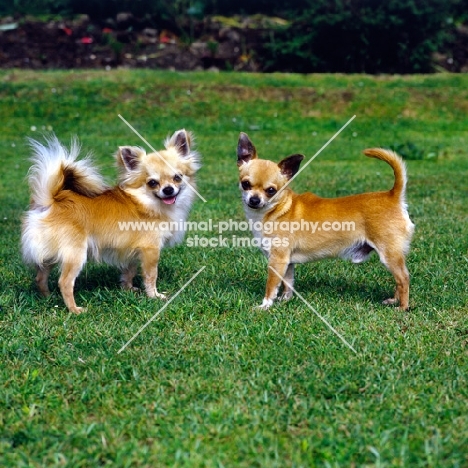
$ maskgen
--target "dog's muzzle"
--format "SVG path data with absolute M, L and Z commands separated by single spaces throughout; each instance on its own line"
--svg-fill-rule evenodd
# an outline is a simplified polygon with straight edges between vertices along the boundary
M 255 209 L 260 208 L 261 200 L 260 198 L 256 196 L 253 196 L 249 198 L 248 202 L 248 206 Z
M 163 203 L 170 205 L 175 203 L 177 198 L 178 192 L 176 193 L 175 189 L 171 186 L 167 186 L 162 189 L 162 194 L 159 198 L 163 201 Z

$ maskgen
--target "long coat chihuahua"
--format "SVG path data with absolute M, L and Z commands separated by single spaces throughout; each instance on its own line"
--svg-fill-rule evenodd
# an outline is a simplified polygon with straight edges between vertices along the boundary
M 383 304 L 398 304 L 401 310 L 409 309 L 409 275 L 405 262 L 414 229 L 414 225 L 409 218 L 405 201 L 406 171 L 403 161 L 394 152 L 382 149 L 366 149 L 364 155 L 385 161 L 393 168 L 396 182 L 390 191 L 361 194 L 338 198 L 322 198 L 312 193 L 296 194 L 288 186 L 289 182 L 297 172 L 304 156 L 297 154 L 287 157 L 277 164 L 268 160 L 258 159 L 255 147 L 246 134 L 241 132 L 238 143 L 237 158 L 244 209 L 255 236 L 261 240 L 262 249 L 268 258 L 268 276 L 265 296 L 259 308 L 268 309 L 277 296 L 280 284 L 284 284 L 281 300 L 291 299 L 293 293 L 294 264 L 334 257 L 340 257 L 359 263 L 367 259 L 373 251 L 377 252 L 381 261 L 394 276 L 397 285 L 394 297 L 385 300 Z
M 181 242 L 184 232 L 165 228 L 172 222 L 178 223 L 186 219 L 194 198 L 194 176 L 200 166 L 198 153 L 191 148 L 192 135 L 184 130 L 179 130 L 166 140 L 164 150 L 148 154 L 140 147 L 126 146 L 120 147 L 115 155 L 119 171 L 118 185 L 111 187 L 107 186 L 89 159 L 78 160 L 79 148 L 76 140 L 69 151 L 54 136 L 45 146 L 35 140 L 30 141 L 34 154 L 29 178 L 32 194 L 31 205 L 23 220 L 22 239 L 23 256 L 26 262 L 35 266 L 37 271 L 36 282 L 41 293 L 45 296 L 49 295 L 48 278 L 53 265 L 58 264 L 60 268 L 59 286 L 65 303 L 70 312 L 79 313 L 83 310 L 76 305 L 74 294 L 75 279 L 89 258 L 118 266 L 122 270 L 121 283 L 125 289 L 135 289 L 132 282 L 140 262 L 147 296 L 165 299 L 164 295 L 157 291 L 156 284 L 160 251 L 165 245 Z

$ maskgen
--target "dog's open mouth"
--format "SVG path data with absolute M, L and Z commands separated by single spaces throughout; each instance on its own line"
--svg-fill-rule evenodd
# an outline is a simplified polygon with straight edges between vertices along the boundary
M 171 196 L 173 197 L 162 198 L 162 201 L 166 204 L 170 205 L 175 203 L 177 198 L 177 196 Z

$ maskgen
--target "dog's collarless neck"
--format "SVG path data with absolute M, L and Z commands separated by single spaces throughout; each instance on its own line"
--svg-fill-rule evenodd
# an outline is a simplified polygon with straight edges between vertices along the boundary
M 291 209 L 292 203 L 292 194 L 289 192 L 285 194 L 284 199 L 277 205 L 272 209 L 266 212 L 264 217 L 265 221 L 268 217 L 268 221 L 274 221 L 280 218 L 287 213 Z

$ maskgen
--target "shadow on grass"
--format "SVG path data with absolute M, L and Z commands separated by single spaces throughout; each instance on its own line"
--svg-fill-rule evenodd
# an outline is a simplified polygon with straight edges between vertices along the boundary
M 260 303 L 264 295 L 267 278 L 267 263 L 263 257 L 246 255 L 233 264 L 231 258 L 228 266 L 223 266 L 223 253 L 217 253 L 218 265 L 214 266 L 211 259 L 196 259 L 197 255 L 180 255 L 180 251 L 172 258 L 167 258 L 159 264 L 158 283 L 158 290 L 169 292 L 169 296 L 173 295 L 190 277 L 199 265 L 207 262 L 209 266 L 192 287 L 191 297 L 197 291 L 198 300 L 207 300 L 213 308 L 217 302 L 223 310 L 231 302 L 236 305 L 239 297 L 248 302 Z M 325 261 L 296 266 L 295 289 L 313 304 L 317 299 L 321 300 L 346 301 L 350 303 L 371 303 L 379 304 L 394 293 L 394 280 L 387 270 L 375 258 L 364 265 L 350 265 L 338 260 Z M 75 288 L 75 296 L 104 293 L 110 295 L 109 300 L 117 293 L 121 294 L 119 269 L 105 264 L 88 263 L 77 278 Z M 29 269 L 29 277 L 23 277 L 19 284 L 7 284 L 14 297 L 24 296 L 33 307 L 38 300 L 63 304 L 58 284 L 59 270 L 55 267 L 49 278 L 49 285 L 52 295 L 49 300 L 42 297 L 37 290 L 34 279 L 34 272 Z M 134 286 L 141 290 L 135 294 L 144 296 L 144 286 L 140 272 L 134 279 Z M 184 258 L 189 264 L 184 265 Z
M 352 278 L 348 278 L 349 269 L 354 267 L 341 265 L 332 269 L 328 267 L 328 273 L 324 273 L 324 265 L 314 269 L 314 264 L 296 265 L 294 288 L 307 299 L 312 294 L 316 294 L 324 298 L 339 298 L 353 303 L 373 301 L 379 304 L 384 300 L 393 296 L 394 290 L 393 278 L 383 267 L 377 277 L 374 267 L 368 268 L 365 272 L 366 266 L 359 266 L 362 270 L 358 275 L 354 274 Z M 248 277 L 236 275 L 223 281 L 226 287 L 235 288 L 238 292 L 251 297 L 256 297 L 258 302 L 264 297 L 268 272 L 266 262 L 263 269 L 259 265 L 249 273 Z M 391 283 L 383 286 L 383 282 Z M 340 269 L 341 273 L 336 271 Z

